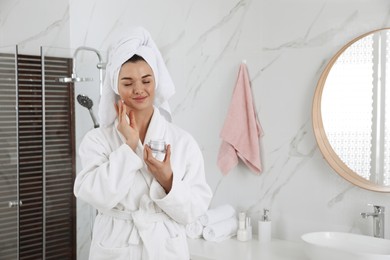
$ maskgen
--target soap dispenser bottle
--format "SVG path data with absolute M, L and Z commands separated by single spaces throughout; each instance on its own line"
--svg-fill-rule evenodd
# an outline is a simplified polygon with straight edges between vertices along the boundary
M 240 212 L 239 215 L 239 226 L 237 232 L 237 240 L 242 241 L 247 241 L 247 237 L 246 222 L 246 213 L 244 212 Z
M 252 228 L 251 221 L 250 217 L 246 216 L 246 213 L 244 212 L 240 212 L 239 215 L 239 226 L 237 232 L 237 240 L 242 241 L 248 241 L 252 239 Z
M 258 222 L 258 238 L 259 242 L 269 242 L 271 239 L 271 221 L 268 215 L 269 211 L 268 209 L 264 209 L 263 212 L 263 214 Z

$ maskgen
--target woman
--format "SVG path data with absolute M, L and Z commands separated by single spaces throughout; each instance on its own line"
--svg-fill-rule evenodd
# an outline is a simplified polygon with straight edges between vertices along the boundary
M 150 37 L 149 33 L 142 28 L 136 28 L 129 37 L 121 40 L 111 52 L 111 57 L 107 67 L 104 89 L 99 109 L 101 128 L 94 129 L 87 134 L 80 145 L 79 152 L 83 169 L 76 178 L 74 189 L 75 195 L 97 208 L 99 213 L 95 220 L 89 258 L 93 260 L 108 259 L 189 259 L 188 247 L 186 242 L 185 225 L 192 222 L 206 212 L 212 195 L 211 191 L 205 180 L 203 157 L 197 144 L 191 135 L 168 121 L 170 113 L 167 101 L 174 91 L 173 85 L 160 53 Z M 163 139 L 167 143 L 165 155 L 161 158 L 155 158 L 148 144 L 150 140 Z

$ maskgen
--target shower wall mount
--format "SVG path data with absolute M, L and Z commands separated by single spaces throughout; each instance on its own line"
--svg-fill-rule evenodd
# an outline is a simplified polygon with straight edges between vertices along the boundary
M 98 62 L 96 66 L 99 71 L 99 90 L 100 96 L 102 95 L 103 81 L 103 71 L 106 67 L 106 63 L 103 60 L 101 55 L 99 51 L 93 48 L 85 46 L 80 46 L 74 51 L 72 62 L 73 60 L 72 73 L 70 77 L 59 78 L 59 82 L 66 83 L 71 83 L 82 82 L 93 81 L 93 78 L 86 77 L 82 77 L 78 76 L 77 71 L 77 58 L 80 51 L 90 51 L 96 54 L 98 58 Z M 99 123 L 97 121 L 92 109 L 93 105 L 93 101 L 89 97 L 85 95 L 80 94 L 77 96 L 77 100 L 80 105 L 88 109 L 93 122 L 95 128 L 99 127 Z
M 103 71 L 106 67 L 106 63 L 104 62 L 100 53 L 98 50 L 90 47 L 84 46 L 79 46 L 75 51 L 73 55 L 73 64 L 71 77 L 67 77 L 61 78 L 60 77 L 59 82 L 66 83 L 84 82 L 93 80 L 92 78 L 84 77 L 79 77 L 77 74 L 77 57 L 79 52 L 82 51 L 90 51 L 94 52 L 97 56 L 98 58 L 98 62 L 96 66 L 98 68 L 99 72 L 99 85 L 100 95 L 102 94 L 103 80 Z

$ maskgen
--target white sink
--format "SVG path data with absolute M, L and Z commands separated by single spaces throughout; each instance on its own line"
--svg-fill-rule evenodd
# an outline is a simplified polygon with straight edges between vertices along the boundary
M 304 242 L 304 250 L 309 259 L 314 260 L 390 260 L 390 240 L 355 234 L 351 233 L 335 232 L 314 232 L 305 234 L 301 237 Z

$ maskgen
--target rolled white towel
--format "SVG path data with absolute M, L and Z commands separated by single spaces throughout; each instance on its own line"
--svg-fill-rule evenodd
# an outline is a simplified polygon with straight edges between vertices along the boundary
M 238 227 L 238 219 L 234 216 L 220 222 L 204 227 L 203 232 L 203 236 L 205 240 L 219 242 L 227 239 L 235 235 L 236 235 Z
M 186 233 L 189 238 L 201 238 L 202 236 L 204 226 L 203 226 L 199 220 L 198 220 L 194 222 L 186 225 Z
M 221 221 L 227 219 L 232 218 L 230 217 L 236 216 L 236 212 L 234 208 L 230 205 L 228 204 L 224 204 L 212 209 L 210 209 L 203 215 L 199 218 L 203 226 L 207 226 Z

